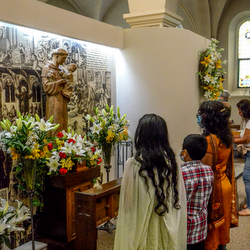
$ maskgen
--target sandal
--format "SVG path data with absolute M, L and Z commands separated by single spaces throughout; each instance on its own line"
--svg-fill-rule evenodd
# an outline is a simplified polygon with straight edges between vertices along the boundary
M 243 216 L 250 216 L 250 209 L 245 209 L 243 210 L 238 212 L 238 215 Z

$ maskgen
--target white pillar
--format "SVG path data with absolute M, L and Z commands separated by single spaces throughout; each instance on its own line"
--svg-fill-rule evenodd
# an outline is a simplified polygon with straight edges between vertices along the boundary
M 178 0 L 128 0 L 130 13 L 123 16 L 131 27 L 131 28 L 140 27 L 175 27 L 181 24 L 182 18 L 176 14 L 177 7 L 178 3 Z

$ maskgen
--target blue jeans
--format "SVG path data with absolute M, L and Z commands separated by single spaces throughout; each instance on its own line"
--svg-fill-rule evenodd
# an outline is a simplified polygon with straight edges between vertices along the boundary
M 245 185 L 245 190 L 247 197 L 247 208 L 250 209 L 250 153 L 248 150 L 247 152 L 244 156 L 245 160 L 245 166 L 243 172 L 243 181 Z

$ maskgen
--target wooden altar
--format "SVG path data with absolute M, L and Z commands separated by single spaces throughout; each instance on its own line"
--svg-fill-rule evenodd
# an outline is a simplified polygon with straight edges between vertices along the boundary
M 68 174 L 68 175 L 57 176 L 52 178 L 48 181 L 44 195 L 44 208 L 41 214 L 38 224 L 38 235 L 44 237 L 50 238 L 58 241 L 67 243 L 72 241 L 76 238 L 75 219 L 75 199 L 74 192 L 84 191 L 93 187 L 93 179 L 100 176 L 100 166 L 96 166 L 85 170 L 81 171 Z

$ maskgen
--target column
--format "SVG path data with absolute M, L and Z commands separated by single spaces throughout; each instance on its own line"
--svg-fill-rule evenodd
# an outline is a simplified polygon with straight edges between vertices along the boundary
M 128 24 L 133 28 L 140 27 L 175 27 L 181 24 L 182 18 L 176 14 L 177 7 L 178 3 L 178 0 L 128 0 L 130 13 L 123 16 Z

